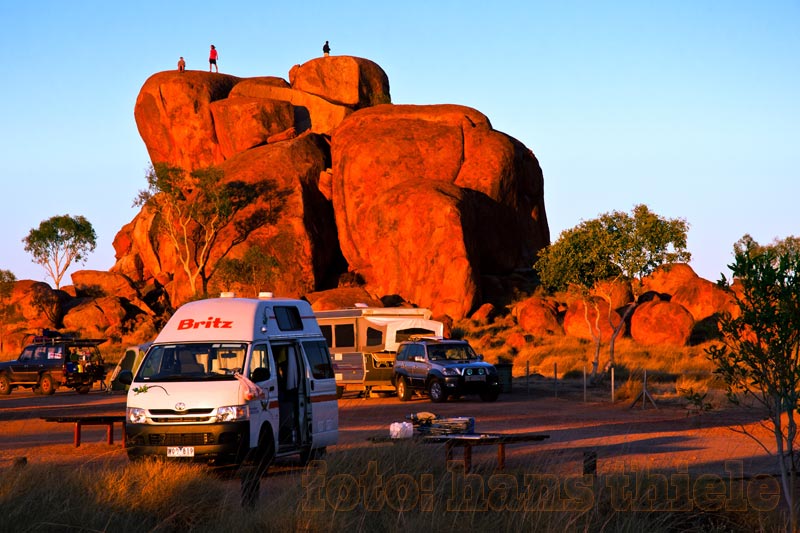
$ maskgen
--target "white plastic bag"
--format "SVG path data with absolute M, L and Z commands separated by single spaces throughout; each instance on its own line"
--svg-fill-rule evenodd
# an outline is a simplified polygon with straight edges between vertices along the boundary
M 404 439 L 413 437 L 413 424 L 409 422 L 395 422 L 390 425 L 390 437 L 394 439 Z

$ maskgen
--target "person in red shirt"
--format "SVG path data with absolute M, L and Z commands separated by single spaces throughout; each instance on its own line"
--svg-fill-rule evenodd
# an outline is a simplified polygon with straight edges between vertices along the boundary
M 217 61 L 218 53 L 213 43 L 210 47 L 209 64 L 209 72 L 213 71 L 212 70 L 212 65 L 217 73 L 218 72 Z

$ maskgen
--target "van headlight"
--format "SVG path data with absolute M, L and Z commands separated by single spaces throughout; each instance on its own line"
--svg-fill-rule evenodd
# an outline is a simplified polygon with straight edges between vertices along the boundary
M 146 410 L 141 408 L 127 407 L 126 410 L 126 418 L 127 422 L 135 424 L 144 424 L 146 421 Z
M 217 417 L 216 415 L 217 422 L 228 422 L 240 420 L 245 420 L 249 419 L 249 407 L 246 405 L 237 405 L 235 406 L 229 406 L 219 407 L 217 410 Z

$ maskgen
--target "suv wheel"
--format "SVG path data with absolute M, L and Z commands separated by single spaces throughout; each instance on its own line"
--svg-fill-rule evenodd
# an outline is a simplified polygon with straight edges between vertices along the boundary
M 0 375 L 0 395 L 7 395 L 11 393 L 12 387 L 10 384 L 10 381 L 7 375 L 3 374 L 4 375 Z
M 399 377 L 397 381 L 397 394 L 400 401 L 408 401 L 412 395 L 412 391 L 408 387 L 405 377 Z
M 40 379 L 38 387 L 40 394 L 45 395 L 50 395 L 54 394 L 55 390 L 55 382 L 50 374 L 43 374 Z
M 433 379 L 430 383 L 429 388 L 429 394 L 430 398 L 433 402 L 438 403 L 445 402 L 447 398 L 447 395 L 444 389 L 444 385 L 441 380 L 437 379 Z

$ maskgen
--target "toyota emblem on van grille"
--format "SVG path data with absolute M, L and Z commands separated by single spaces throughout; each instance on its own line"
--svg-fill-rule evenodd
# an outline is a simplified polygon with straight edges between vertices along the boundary
M 186 406 L 185 403 L 181 402 L 179 402 L 175 404 L 175 410 L 181 412 L 186 410 Z

